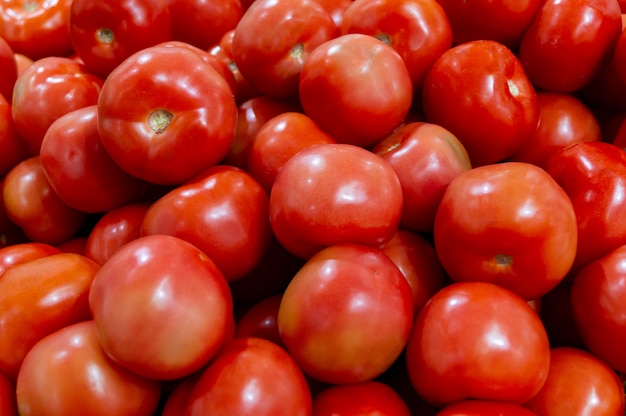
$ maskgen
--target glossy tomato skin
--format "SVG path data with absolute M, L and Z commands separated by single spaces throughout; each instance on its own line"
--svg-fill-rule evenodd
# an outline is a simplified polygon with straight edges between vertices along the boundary
M 413 320 L 413 305 L 411 288 L 395 264 L 379 249 L 358 244 L 339 244 L 323 249 L 307 261 L 290 282 L 283 295 L 278 314 L 278 327 L 280 335 L 287 349 L 306 374 L 314 379 L 333 384 L 345 384 L 371 380 L 386 371 L 398 357 L 405 347 Z
M 271 0 L 260 0 L 254 2 L 245 12 L 234 30 L 232 45 L 233 58 L 242 76 L 264 94 L 274 97 L 285 98 L 297 96 L 299 79 L 302 68 L 312 50 L 321 44 L 335 37 L 338 33 L 337 27 L 328 12 L 314 0 L 285 0 L 278 2 Z
M 446 406 L 437 413 L 436 416 L 538 416 L 537 414 L 526 408 L 518 404 L 504 402 L 485 400 L 475 400 L 469 399 L 453 403 Z
M 626 153 L 616 146 L 602 142 L 586 142 L 573 145 L 559 151 L 548 160 L 546 170 L 567 193 L 573 204 L 576 215 L 579 236 L 576 256 L 573 269 L 577 270 L 589 262 L 599 258 L 626 242 L 626 218 L 623 213 L 626 208 L 626 203 L 622 197 L 626 183 Z
M 7 415 L 17 415 L 17 403 L 14 384 L 10 381 L 7 377 L 0 373 L 0 414 Z
M 297 416 L 311 415 L 312 399 L 305 377 L 298 366 L 285 350 L 268 340 L 253 337 L 233 338 L 221 351 L 202 373 L 189 395 L 186 416 L 198 416 L 210 414 L 267 416 L 281 414 Z M 252 395 L 249 386 L 254 386 Z
M 522 298 L 505 288 L 487 282 L 463 282 L 451 284 L 435 294 L 419 313 L 415 321 L 406 351 L 406 363 L 410 378 L 416 390 L 424 399 L 437 406 L 442 406 L 466 399 L 496 400 L 521 404 L 533 397 L 543 385 L 548 375 L 550 358 L 550 347 L 545 330 L 537 314 Z
M 578 240 L 578 230 L 574 206 L 567 195 L 550 175 L 535 165 L 519 162 L 508 162 L 475 168 L 456 177 L 447 188 L 436 215 L 434 229 L 434 242 L 441 262 L 453 281 L 483 281 L 498 284 L 511 290 L 527 300 L 539 298 L 548 292 L 566 277 L 574 261 Z
M 401 124 L 410 110 L 413 99 L 413 89 L 410 74 L 401 56 L 390 46 L 371 36 L 358 33 L 349 33 L 334 38 L 317 47 L 309 56 L 302 69 L 299 86 L 300 100 L 305 113 L 338 142 L 368 147 L 385 137 Z
M 531 80 L 538 88 L 555 92 L 573 92 L 585 86 L 592 79 L 612 50 L 621 32 L 621 14 L 619 4 L 614 0 L 548 0 L 542 4 L 529 27 L 522 38 L 518 55 Z
M 571 289 L 571 304 L 574 320 L 585 347 L 615 370 L 622 372 L 626 371 L 626 361 L 622 353 L 626 340 L 623 329 L 626 325 L 624 306 L 622 300 L 626 290 L 626 277 L 623 266 L 626 259 L 626 246 L 622 245 L 600 258 L 587 264 L 574 277 L 573 285 Z
M 159 381 L 146 379 L 118 365 L 109 359 L 100 347 L 94 322 L 88 320 L 62 328 L 38 342 L 28 354 L 18 376 L 16 392 L 20 415 L 35 415 L 42 416 L 79 414 L 88 415 L 109 415 L 114 414 L 153 415 L 159 401 L 161 386 Z
M 204 366 L 218 351 L 226 339 L 230 338 L 234 329 L 232 300 L 228 286 L 223 276 L 211 260 L 196 247 L 176 237 L 164 235 L 152 235 L 134 240 L 119 249 L 101 268 L 95 277 L 89 295 L 89 302 L 101 345 L 109 357 L 123 366 L 145 377 L 164 380 L 176 379 L 189 375 Z
M 388 385 L 378 381 L 367 381 L 361 383 L 331 386 L 324 389 L 315 396 L 313 402 L 313 416 L 323 416 L 359 414 L 382 414 L 390 416 L 408 416 L 411 414 L 407 405 L 396 391 Z
M 266 298 L 254 304 L 248 309 L 243 314 L 237 321 L 235 332 L 235 337 L 246 337 L 251 336 L 266 339 L 284 348 L 284 346 L 278 330 L 278 311 L 282 298 L 282 294 L 278 294 Z
M 18 265 L 5 272 L 0 280 L 1 295 L 0 300 L 0 309 L 2 313 L 0 324 L 1 351 L 0 356 L 0 372 L 15 381 L 24 357 L 38 340 L 68 325 L 85 320 L 90 318 L 88 299 L 89 289 L 99 266 L 86 257 L 71 253 L 60 253 L 50 255 Z
M 233 142 L 237 112 L 236 104 L 230 87 L 223 77 L 197 54 L 184 47 L 161 46 L 157 45 L 142 50 L 132 55 L 114 69 L 106 79 L 98 101 L 98 131 L 105 148 L 120 167 L 131 175 L 152 183 L 167 185 L 180 184 L 222 160 Z
M 54 246 L 49 244 L 34 242 L 25 242 L 23 243 L 15 244 L 1 248 L 0 251 L 0 276 L 10 269 L 18 265 L 40 258 L 55 254 L 59 254 L 60 250 Z
M 17 131 L 12 117 L 11 98 L 7 99 L 0 95 L 0 146 L 2 149 L 0 156 L 0 176 L 4 176 L 6 173 L 20 162 L 32 155 L 27 144 L 19 135 Z
M 571 347 L 560 347 L 551 349 L 550 360 L 550 369 L 547 380 L 541 389 L 525 406 L 538 414 L 549 416 L 556 415 L 589 413 L 600 416 L 619 415 L 624 414 L 624 391 L 621 383 L 615 371 L 599 358 L 585 350 Z M 567 396 L 567 400 L 562 399 Z
M 322 248 L 333 244 L 350 242 L 374 245 L 379 245 L 390 239 L 397 230 L 402 210 L 402 192 L 399 180 L 392 168 L 384 159 L 360 147 L 347 144 L 321 144 L 302 150 L 287 162 L 276 179 L 270 195 L 269 212 L 272 229 L 279 242 L 293 254 L 306 259 Z
M 166 0 L 135 0 L 120 2 L 104 2 L 92 0 L 72 0 L 69 21 L 69 28 L 73 49 L 90 71 L 104 78 L 121 62 L 132 54 L 140 50 L 172 39 L 172 21 L 168 4 Z
M 403 193 L 403 209 L 400 225 L 404 228 L 417 232 L 423 232 L 432 233 L 436 211 L 447 186 L 457 175 L 472 168 L 471 162 L 465 148 L 455 136 L 446 129 L 436 124 L 420 122 L 411 122 L 402 126 L 374 146 L 372 150 L 390 163 L 401 182 Z
M 468 42 L 454 47 L 443 53 L 427 73 L 424 83 L 422 102 L 426 121 L 439 125 L 447 129 L 459 139 L 468 153 L 473 166 L 488 164 L 500 161 L 515 153 L 536 129 L 539 116 L 536 93 L 521 63 L 511 50 L 498 42 L 486 40 L 477 40 Z
M 0 75 L 3 75 L 0 79 L 0 95 L 2 95 L 6 101 L 10 102 L 12 98 L 14 86 L 18 75 L 17 63 L 15 57 L 15 53 L 5 39 L 0 36 Z

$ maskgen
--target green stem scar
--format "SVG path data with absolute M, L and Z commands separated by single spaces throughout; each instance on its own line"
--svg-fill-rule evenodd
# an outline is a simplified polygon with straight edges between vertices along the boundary
M 163 109 L 157 109 L 152 112 L 148 117 L 148 123 L 153 132 L 157 134 L 161 133 L 167 129 L 170 124 L 173 117 L 173 114 L 167 110 Z
M 115 38 L 113 31 L 109 28 L 103 27 L 104 28 L 99 28 L 96 32 L 96 36 L 98 41 L 103 44 L 112 44 Z

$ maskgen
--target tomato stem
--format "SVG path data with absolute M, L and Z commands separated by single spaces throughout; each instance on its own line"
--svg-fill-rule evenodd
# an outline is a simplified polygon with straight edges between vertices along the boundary
M 511 265 L 513 261 L 513 257 L 509 255 L 501 254 L 497 254 L 494 258 L 495 263 L 503 267 Z
M 385 33 L 379 33 L 374 37 L 386 44 L 390 46 L 391 46 L 391 38 L 389 34 Z
M 105 27 L 97 30 L 96 35 L 99 42 L 105 44 L 109 44 L 113 43 L 115 37 L 113 31 L 110 29 Z
M 297 43 L 290 51 L 290 56 L 295 59 L 299 59 L 301 58 L 304 51 L 304 44 L 300 43 Z
M 170 124 L 173 114 L 167 110 L 163 109 L 157 109 L 150 113 L 148 117 L 148 123 L 151 129 L 157 134 L 164 132 Z

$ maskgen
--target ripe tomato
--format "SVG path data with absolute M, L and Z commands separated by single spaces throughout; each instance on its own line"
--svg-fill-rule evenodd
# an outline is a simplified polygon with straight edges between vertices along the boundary
M 522 406 L 517 404 L 497 401 L 481 400 L 475 400 L 469 399 L 459 401 L 446 406 L 439 411 L 435 416 L 538 416 L 537 414 Z
M 123 414 L 141 416 L 150 416 L 154 414 L 160 397 L 161 385 L 159 381 L 146 379 L 118 365 L 109 359 L 101 348 L 98 339 L 94 322 L 90 320 L 65 327 L 44 338 L 34 346 L 25 359 L 17 380 L 16 392 L 20 415 L 45 416 L 78 414 L 95 416 L 100 415 Z
M 411 78 L 406 65 L 399 54 L 390 46 L 371 36 L 357 33 L 343 35 L 330 40 L 319 46 L 309 55 L 302 68 L 299 87 L 300 101 L 304 110 L 320 127 L 331 135 L 338 142 L 358 145 L 367 147 L 384 138 L 401 124 L 410 110 L 413 98 L 413 91 Z
M 18 69 L 14 51 L 12 49 L 5 39 L 0 36 L 0 94 L 6 101 L 10 102 L 12 98 L 14 86 L 18 75 Z
M 333 384 L 353 383 L 371 380 L 386 371 L 400 355 L 407 342 L 413 320 L 413 305 L 411 288 L 395 264 L 379 249 L 357 244 L 338 244 L 323 249 L 309 259 L 293 278 L 284 292 L 278 314 L 278 329 L 284 345 L 305 373 L 314 379 Z
M 469 41 L 452 48 L 443 53 L 427 73 L 424 83 L 422 102 L 426 121 L 439 125 L 447 129 L 459 139 L 467 151 L 474 166 L 489 164 L 500 161 L 515 153 L 537 128 L 539 113 L 535 89 L 528 78 L 521 63 L 511 50 L 498 42 L 486 40 Z
M 90 318 L 88 299 L 89 290 L 94 277 L 99 267 L 96 263 L 81 255 L 72 253 L 60 253 L 41 257 L 13 267 L 5 272 L 0 280 L 0 355 L 0 372 L 15 381 L 24 357 L 34 344 L 45 336 L 70 324 L 82 321 Z
M 434 243 L 442 265 L 454 281 L 483 281 L 495 283 L 511 290 L 527 300 L 539 298 L 548 292 L 564 279 L 573 264 L 578 240 L 576 216 L 572 203 L 567 195 L 552 177 L 535 165 L 519 162 L 509 162 L 478 167 L 461 174 L 452 181 L 444 194 L 435 219 L 434 232 Z
M 16 130 L 12 116 L 12 111 L 10 102 L 0 95 L 0 147 L 2 151 L 0 154 L 0 176 L 4 176 L 7 172 L 23 160 L 31 156 L 27 143 L 20 137 Z
M 551 349 L 550 360 L 550 368 L 546 382 L 540 390 L 525 406 L 538 414 L 548 416 L 584 414 L 603 415 L 624 415 L 624 389 L 615 371 L 599 358 L 583 349 L 568 347 L 560 347 Z
M 354 384 L 330 386 L 324 389 L 316 395 L 313 401 L 313 416 L 351 415 L 364 414 L 383 414 L 387 416 L 408 416 L 411 414 L 407 405 L 396 391 L 386 384 L 376 381 L 368 381 Z
M 198 55 L 185 47 L 157 46 L 146 48 L 132 55 L 114 69 L 104 83 L 98 102 L 98 129 L 103 145 L 115 162 L 128 173 L 148 182 L 169 185 L 182 183 L 209 167 L 221 161 L 227 153 L 233 141 L 237 112 L 236 104 L 229 85 L 219 73 Z
M 60 250 L 54 246 L 49 244 L 34 242 L 24 242 L 26 243 L 13 244 L 0 249 L 0 276 L 10 269 L 26 262 L 51 255 L 60 253 Z
M 442 406 L 466 399 L 478 399 L 493 400 L 522 404 L 532 398 L 542 387 L 548 375 L 550 360 L 550 348 L 546 332 L 536 312 L 522 298 L 505 288 L 487 282 L 461 282 L 447 286 L 434 295 L 417 316 L 406 350 L 406 363 L 410 378 L 417 392 L 425 399 L 435 405 Z
M 283 294 L 277 294 L 264 299 L 253 305 L 248 309 L 245 312 L 237 321 L 235 332 L 235 337 L 247 337 L 249 336 L 266 339 L 284 348 L 284 346 L 278 330 L 278 313 Z
M 270 341 L 259 338 L 247 337 L 236 338 L 228 342 L 202 373 L 189 395 L 186 416 L 199 416 L 211 414 L 238 415 L 250 414 L 261 416 L 283 415 L 302 416 L 311 415 L 311 394 L 302 371 L 286 351 Z
M 5 376 L 0 372 L 0 414 L 9 416 L 17 414 L 17 403 L 14 384 Z
M 89 293 L 89 302 L 96 325 L 99 340 L 105 352 L 115 361 L 134 372 L 149 378 L 166 380 L 184 377 L 200 369 L 215 355 L 226 339 L 230 338 L 234 329 L 233 307 L 230 292 L 224 277 L 210 259 L 196 247 L 179 238 L 163 235 L 152 235 L 133 240 L 121 248 L 106 261 L 96 275 Z
M 269 213 L 272 228 L 277 239 L 286 249 L 302 258 L 308 258 L 323 247 L 339 243 L 351 242 L 373 245 L 379 245 L 389 240 L 397 231 L 402 209 L 402 189 L 398 178 L 390 165 L 380 157 L 363 148 L 347 144 L 320 144 L 301 151 L 286 162 L 273 185 L 270 196 Z

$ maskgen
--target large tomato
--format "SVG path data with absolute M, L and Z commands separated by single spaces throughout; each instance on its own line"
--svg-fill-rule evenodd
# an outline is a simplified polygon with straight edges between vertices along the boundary
M 13 244 L 0 249 L 0 276 L 10 269 L 16 266 L 33 260 L 51 255 L 60 253 L 60 250 L 54 246 L 47 244 L 35 242 L 23 242 L 25 243 Z

